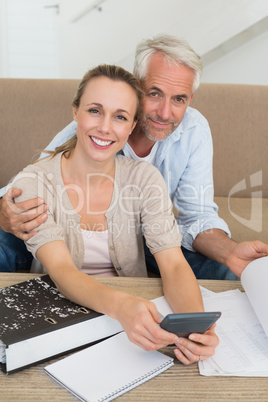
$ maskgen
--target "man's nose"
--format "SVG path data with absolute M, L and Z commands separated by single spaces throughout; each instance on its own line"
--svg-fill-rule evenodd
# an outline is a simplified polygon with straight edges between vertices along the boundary
M 171 115 L 171 105 L 169 100 L 167 99 L 162 99 L 162 100 L 159 105 L 157 112 L 158 116 L 161 117 L 162 120 L 169 120 Z

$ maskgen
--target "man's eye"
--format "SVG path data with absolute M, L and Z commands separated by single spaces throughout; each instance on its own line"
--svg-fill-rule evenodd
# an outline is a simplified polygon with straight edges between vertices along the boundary
M 175 100 L 177 103 L 181 103 L 184 104 L 185 102 L 185 98 L 180 97 L 176 97 Z
M 153 97 L 158 97 L 159 96 L 158 92 L 150 92 L 149 95 Z

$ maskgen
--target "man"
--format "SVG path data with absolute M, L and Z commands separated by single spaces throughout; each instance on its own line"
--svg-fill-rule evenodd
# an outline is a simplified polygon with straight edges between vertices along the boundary
M 168 36 L 159 36 L 154 39 L 141 42 L 137 48 L 134 69 L 134 73 L 142 82 L 145 92 L 143 105 L 144 117 L 140 124 L 131 135 L 123 151 L 126 156 L 136 159 L 146 160 L 156 166 L 162 174 L 167 184 L 170 196 L 179 212 L 177 219 L 180 230 L 183 236 L 182 249 L 185 256 L 198 279 L 236 279 L 250 261 L 268 254 L 268 245 L 258 241 L 238 244 L 229 238 L 230 234 L 227 224 L 217 216 L 217 207 L 213 201 L 212 142 L 210 130 L 206 119 L 196 110 L 189 107 L 194 94 L 199 85 L 202 68 L 201 59 L 185 41 Z M 0 226 L 4 231 L 13 233 L 20 239 L 26 240 L 35 234 L 38 227 L 46 218 L 44 200 L 33 200 L 15 205 L 18 213 L 14 213 L 13 199 L 20 194 L 20 190 L 10 189 L 0 202 Z M 0 231 L 0 270 L 29 266 L 31 257 L 19 240 L 9 233 Z M 51 150 L 73 136 L 76 131 L 76 124 L 73 122 L 57 135 L 47 148 Z M 156 264 L 145 245 L 148 269 L 157 270 Z M 27 264 L 18 265 L 18 255 L 27 259 Z M 20 253 L 14 253 L 14 246 L 18 249 Z

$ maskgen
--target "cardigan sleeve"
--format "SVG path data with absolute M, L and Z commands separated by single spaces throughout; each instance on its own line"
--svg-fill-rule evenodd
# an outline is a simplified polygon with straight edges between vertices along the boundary
M 126 185 L 121 190 L 121 195 L 119 198 L 121 211 L 124 211 L 124 220 L 132 218 L 136 226 L 136 231 L 141 231 L 152 254 L 168 248 L 180 246 L 182 238 L 176 221 L 173 212 L 173 206 L 169 196 L 166 184 L 160 172 L 153 166 L 146 162 L 130 161 L 131 167 L 124 172 L 127 176 Z
M 48 219 L 37 228 L 38 233 L 25 242 L 27 248 L 36 258 L 36 251 L 43 245 L 49 242 L 57 240 L 65 240 L 64 235 L 64 231 L 62 225 L 56 223 L 54 215 L 55 205 L 55 188 L 49 179 L 52 174 L 47 171 L 43 170 L 38 163 L 28 166 L 14 178 L 12 185 L 13 186 L 22 190 L 22 194 L 14 200 L 16 203 L 28 200 L 37 197 L 44 198 L 45 202 L 48 204 L 49 208 L 47 212 Z
M 141 217 L 142 229 L 146 242 L 146 243 L 152 254 L 154 254 L 159 251 L 169 248 L 181 246 L 182 237 L 173 212 L 173 205 L 170 199 L 165 181 L 160 173 L 157 169 L 150 165 L 148 173 L 147 183 L 144 187 L 144 194 L 141 205 Z

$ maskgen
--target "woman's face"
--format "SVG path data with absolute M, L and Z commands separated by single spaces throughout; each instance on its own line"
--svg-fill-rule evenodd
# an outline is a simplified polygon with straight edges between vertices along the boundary
M 123 148 L 127 140 L 135 125 L 134 121 L 137 105 L 137 97 L 133 88 L 126 83 L 121 81 L 114 81 L 106 77 L 97 77 L 90 80 L 87 84 L 82 95 L 78 109 L 74 107 L 73 112 L 74 119 L 77 123 L 77 146 L 88 156 L 97 161 L 105 161 L 110 158 L 113 158 L 116 153 Z

